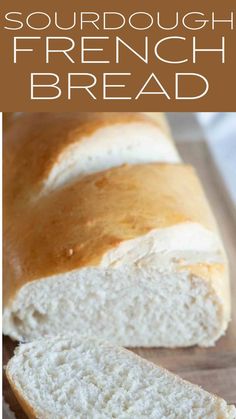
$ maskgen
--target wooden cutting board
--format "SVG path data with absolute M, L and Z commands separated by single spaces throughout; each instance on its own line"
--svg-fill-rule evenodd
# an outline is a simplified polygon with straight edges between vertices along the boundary
M 199 348 L 195 347 L 183 349 L 146 349 L 139 348 L 134 351 L 141 356 L 153 362 L 163 366 L 192 382 L 200 385 L 205 389 L 218 395 L 224 398 L 230 403 L 236 403 L 236 308 L 232 315 L 232 320 L 225 336 L 218 341 L 215 347 L 211 348 Z M 216 168 L 212 160 L 205 143 L 203 142 L 189 143 L 188 142 L 178 144 L 179 151 L 186 163 L 193 164 L 197 170 L 217 219 L 223 238 L 230 261 L 232 298 L 232 306 L 234 306 L 236 299 L 236 240 L 235 213 L 227 196 Z M 14 397 L 5 377 L 4 376 L 3 388 L 4 398 L 16 415 L 17 419 L 25 419 L 26 417 Z M 13 354 L 15 343 L 8 338 L 4 338 L 3 345 L 3 351 L 4 365 L 8 360 Z

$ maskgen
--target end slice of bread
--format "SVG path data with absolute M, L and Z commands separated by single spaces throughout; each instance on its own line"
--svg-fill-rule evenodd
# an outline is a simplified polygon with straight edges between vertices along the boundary
M 23 344 L 16 350 L 15 355 L 8 363 L 6 371 L 8 379 L 16 396 L 29 418 L 48 419 L 106 419 L 110 418 L 129 419 L 187 418 L 232 419 L 236 417 L 236 408 L 228 405 L 224 400 L 209 393 L 196 386 L 185 381 L 163 369 L 139 357 L 131 352 L 97 339 L 82 339 L 75 335 L 70 335 L 66 337 L 44 338 L 27 344 Z

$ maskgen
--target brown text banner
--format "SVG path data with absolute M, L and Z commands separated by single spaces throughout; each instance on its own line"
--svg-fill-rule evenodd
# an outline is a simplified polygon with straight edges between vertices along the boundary
M 170 0 L 152 1 L 113 1 L 109 0 L 91 1 L 30 1 L 22 0 L 14 1 L 2 0 L 0 28 L 1 34 L 0 58 L 1 62 L 1 110 L 6 111 L 93 111 L 234 111 L 236 59 L 236 45 L 235 0 L 215 1 L 196 1 L 182 0 L 175 2 Z

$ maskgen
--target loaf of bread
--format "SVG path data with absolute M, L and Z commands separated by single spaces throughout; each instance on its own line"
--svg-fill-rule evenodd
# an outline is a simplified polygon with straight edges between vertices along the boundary
M 4 164 L 6 175 L 6 195 L 12 207 L 13 203 L 20 198 L 24 200 L 29 198 L 36 199 L 40 196 L 46 194 L 72 180 L 87 174 L 104 170 L 124 164 L 138 164 L 154 162 L 179 162 L 180 158 L 171 139 L 167 125 L 162 114 L 154 114 L 130 113 L 35 113 L 17 116 L 4 136 Z
M 110 418 L 125 419 L 158 419 L 171 418 L 182 419 L 186 418 L 203 419 L 232 419 L 236 417 L 236 409 L 232 406 L 228 406 L 224 400 L 205 391 L 199 387 L 189 383 L 161 368 L 139 357 L 131 352 L 96 339 L 80 339 L 75 335 L 68 337 L 45 338 L 27 344 L 23 344 L 16 350 L 15 355 L 8 363 L 6 371 L 7 377 L 16 396 L 29 418 L 34 419 L 106 419 Z
M 5 224 L 6 232 L 4 333 L 15 339 L 28 340 L 45 335 L 55 335 L 64 330 L 75 331 L 81 335 L 99 336 L 122 346 L 161 346 L 170 347 L 198 345 L 211 346 L 225 331 L 230 315 L 229 282 L 225 255 L 215 222 L 198 179 L 192 167 L 180 164 L 152 163 L 140 165 L 126 165 L 77 179 L 25 205 L 22 212 L 19 203 L 14 205 L 20 210 L 7 217 Z

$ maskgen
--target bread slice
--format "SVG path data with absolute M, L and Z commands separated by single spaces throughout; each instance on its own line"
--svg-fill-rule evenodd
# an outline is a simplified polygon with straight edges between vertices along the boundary
M 198 179 L 192 167 L 179 164 L 150 164 L 144 165 L 124 166 L 82 178 L 43 197 L 16 216 L 13 224 L 10 216 L 6 222 L 5 272 L 4 291 L 4 333 L 15 339 L 29 340 L 46 335 L 57 335 L 63 330 L 101 337 L 122 346 L 159 346 L 172 347 L 197 345 L 210 346 L 225 332 L 230 316 L 229 281 L 226 257 L 217 230 L 215 222 Z
M 136 113 L 75 113 L 35 113 L 18 116 L 4 135 L 4 151 L 6 192 L 11 208 L 15 201 L 23 200 L 25 206 L 25 199 L 35 199 L 79 177 L 125 164 L 138 164 L 154 162 L 170 162 L 175 163 L 180 162 L 180 158 L 170 136 L 163 114 L 156 114 L 154 118 L 152 114 Z
M 7 377 L 16 396 L 29 418 L 46 419 L 108 419 L 112 418 L 123 419 L 161 419 L 168 418 L 221 419 L 225 418 L 232 419 L 236 417 L 236 409 L 232 406 L 228 406 L 224 400 L 209 393 L 196 386 L 185 381 L 165 370 L 139 357 L 131 352 L 96 339 L 80 339 L 74 335 L 66 337 L 44 338 L 28 344 L 23 344 L 16 350 L 15 355 L 9 362 L 6 369 Z

